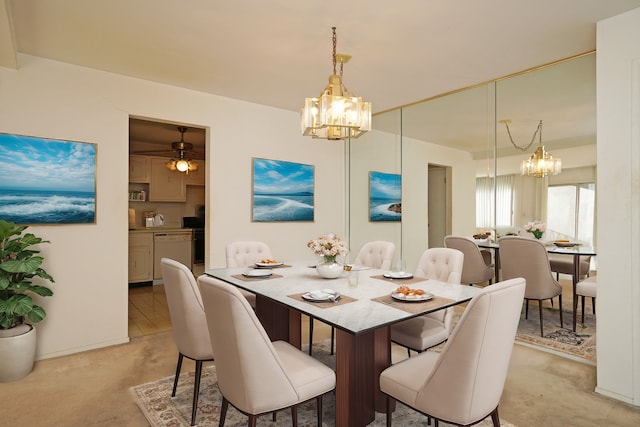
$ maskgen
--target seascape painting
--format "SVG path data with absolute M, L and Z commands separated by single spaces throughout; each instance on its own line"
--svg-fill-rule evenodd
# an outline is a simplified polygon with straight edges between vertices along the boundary
M 0 219 L 20 224 L 78 224 L 95 223 L 96 205 L 96 145 L 91 143 L 68 141 L 0 133 Z
M 314 221 L 314 166 L 284 161 L 253 158 L 253 209 L 252 220 L 258 222 L 285 221 Z
M 372 171 L 369 175 L 369 220 L 373 222 L 382 221 L 401 221 L 401 213 L 402 209 L 401 196 L 401 175 L 377 172 Z

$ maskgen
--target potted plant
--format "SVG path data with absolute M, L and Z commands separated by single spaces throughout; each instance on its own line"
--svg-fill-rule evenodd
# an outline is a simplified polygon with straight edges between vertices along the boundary
M 46 316 L 45 310 L 34 302 L 32 295 L 38 295 L 44 297 L 53 295 L 53 291 L 46 284 L 55 280 L 41 267 L 43 259 L 32 246 L 49 242 L 31 233 L 23 232 L 29 227 L 0 219 L 0 361 L 0 382 L 14 381 L 27 375 L 31 372 L 35 358 L 36 334 L 33 324 L 42 321 Z

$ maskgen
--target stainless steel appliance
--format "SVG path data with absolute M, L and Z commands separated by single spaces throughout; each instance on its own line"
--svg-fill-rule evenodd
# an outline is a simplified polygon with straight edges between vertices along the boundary
M 162 279 L 160 259 L 167 257 L 181 263 L 192 269 L 192 230 L 185 230 L 181 231 L 154 232 L 154 280 Z

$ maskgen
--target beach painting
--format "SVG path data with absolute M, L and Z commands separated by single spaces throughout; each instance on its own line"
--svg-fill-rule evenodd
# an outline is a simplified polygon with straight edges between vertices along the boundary
M 314 221 L 314 166 L 284 161 L 253 158 L 253 204 L 252 219 L 256 222 L 292 221 Z
M 369 174 L 369 220 L 372 222 L 385 221 L 401 221 L 401 175 L 371 171 Z
M 24 225 L 43 224 L 93 224 L 96 219 L 96 145 L 91 143 L 69 141 L 0 133 L 0 219 Z

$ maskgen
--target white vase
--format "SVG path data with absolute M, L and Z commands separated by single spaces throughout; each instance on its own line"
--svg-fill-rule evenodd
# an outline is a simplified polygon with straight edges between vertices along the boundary
M 30 325 L 23 325 L 31 327 L 27 332 L 22 334 L 13 336 L 0 338 L 0 359 L 3 363 L 0 363 L 0 383 L 14 381 L 22 378 L 26 376 L 32 371 L 34 363 L 36 350 L 36 328 Z
M 321 277 L 327 279 L 334 279 L 340 276 L 343 270 L 342 265 L 333 260 L 330 261 L 325 261 L 321 263 L 316 266 L 316 270 Z

